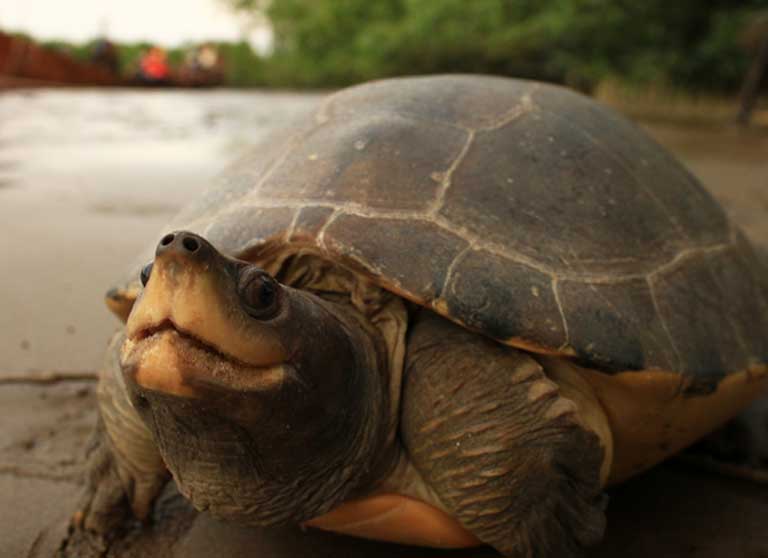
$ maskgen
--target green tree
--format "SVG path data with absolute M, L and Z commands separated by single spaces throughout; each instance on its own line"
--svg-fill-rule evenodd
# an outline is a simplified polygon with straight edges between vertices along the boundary
M 749 59 L 738 44 L 738 36 L 751 12 L 768 6 L 767 0 L 578 0 L 225 0 L 235 9 L 268 18 L 276 34 L 274 55 L 264 63 L 265 80 L 282 85 L 335 86 L 373 78 L 401 74 L 444 72 L 488 72 L 564 82 L 586 89 L 608 75 L 638 82 L 660 80 L 676 86 L 732 90 L 737 87 Z

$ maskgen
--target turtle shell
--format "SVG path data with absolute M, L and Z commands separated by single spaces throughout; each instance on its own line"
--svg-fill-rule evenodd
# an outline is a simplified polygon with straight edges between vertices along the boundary
M 566 355 L 603 372 L 656 369 L 681 373 L 688 390 L 710 391 L 726 374 L 768 362 L 768 270 L 716 202 L 680 163 L 629 121 L 589 99 L 564 88 L 527 81 L 481 76 L 439 76 L 385 80 L 350 88 L 329 96 L 306 121 L 274 138 L 234 166 L 223 180 L 180 214 L 167 229 L 188 229 L 203 235 L 226 254 L 252 258 L 263 248 L 310 246 L 333 259 L 368 274 L 381 286 L 503 343 L 539 352 Z

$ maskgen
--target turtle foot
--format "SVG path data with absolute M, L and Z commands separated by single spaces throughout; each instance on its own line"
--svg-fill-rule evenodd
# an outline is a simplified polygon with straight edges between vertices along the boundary
M 106 537 L 120 529 L 125 523 L 133 518 L 129 501 L 118 472 L 114 457 L 103 436 L 103 429 L 99 427 L 94 433 L 87 449 L 87 468 L 85 476 L 85 487 L 76 511 L 71 518 L 71 526 L 76 530 L 85 530 Z

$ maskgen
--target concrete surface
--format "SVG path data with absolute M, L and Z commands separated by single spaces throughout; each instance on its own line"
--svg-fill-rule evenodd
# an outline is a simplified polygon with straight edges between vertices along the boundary
M 209 182 L 227 162 L 297 112 L 315 106 L 318 96 L 273 93 L 88 91 L 60 90 L 0 93 L 0 409 L 0 557 L 53 557 L 67 540 L 63 555 L 88 557 L 104 554 L 88 541 L 67 538 L 67 520 L 77 501 L 83 448 L 95 416 L 93 382 L 88 379 L 100 362 L 104 345 L 117 323 L 103 307 L 101 296 L 111 282 L 146 244 L 155 240 L 156 231 L 174 211 Z M 768 557 L 768 487 L 668 464 L 613 490 L 606 541 L 590 557 Z M 108 556 L 229 557 L 287 557 L 482 556 L 484 551 L 450 553 L 394 547 L 309 531 L 248 529 L 220 523 L 192 511 L 169 487 L 149 528 L 131 530 L 107 551 Z M 648 131 L 690 165 L 756 243 L 768 244 L 768 136 L 764 133 L 653 125 Z

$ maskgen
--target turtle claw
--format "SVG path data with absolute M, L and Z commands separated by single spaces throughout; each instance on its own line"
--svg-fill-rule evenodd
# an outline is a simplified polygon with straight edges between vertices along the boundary
M 77 530 L 84 530 L 103 535 L 108 535 L 115 531 L 132 516 L 126 492 L 120 479 L 114 457 L 108 445 L 103 439 L 103 430 L 99 425 L 89 445 L 85 488 L 76 512 L 72 516 L 70 522 L 73 528 Z

